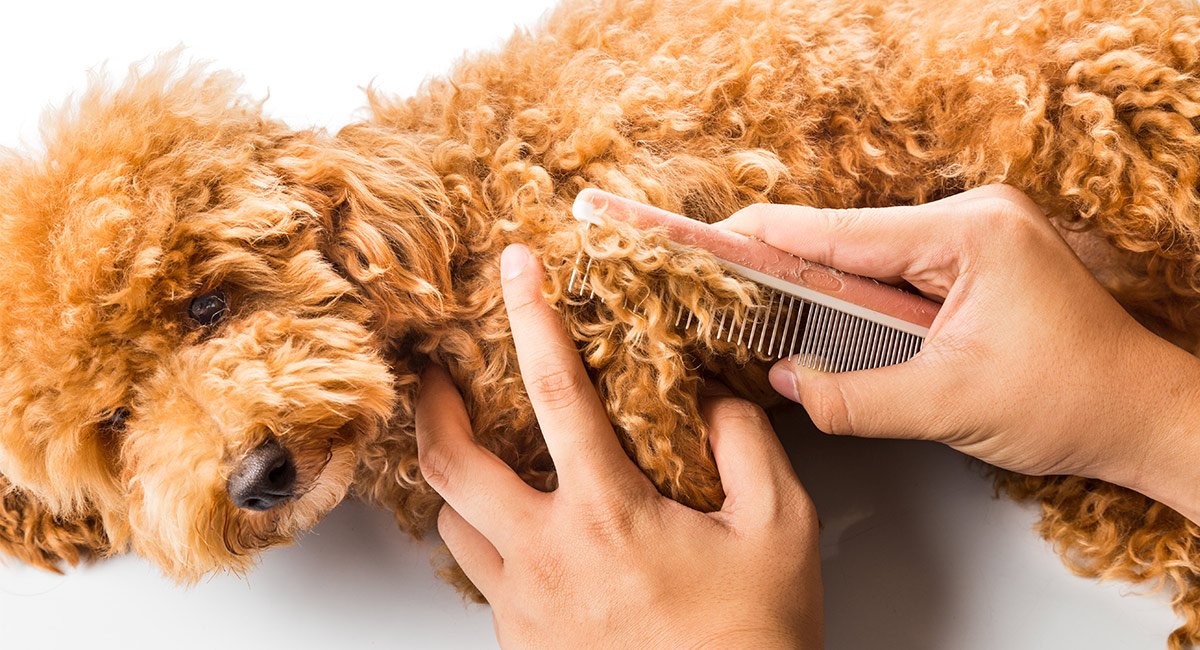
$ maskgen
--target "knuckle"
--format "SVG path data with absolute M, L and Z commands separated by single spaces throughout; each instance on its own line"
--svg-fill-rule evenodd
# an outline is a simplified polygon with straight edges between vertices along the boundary
M 860 208 L 850 208 L 846 209 L 821 209 L 817 211 L 818 217 L 824 220 L 825 229 L 829 234 L 826 243 L 826 251 L 827 259 L 831 259 L 835 253 L 836 242 L 851 236 L 862 228 L 866 215 L 865 210 Z
M 820 390 L 813 391 L 804 402 L 806 408 L 815 425 L 824 432 L 833 435 L 847 435 L 853 431 L 852 423 L 844 390 L 836 384 L 831 384 Z
M 1001 232 L 1026 229 L 1038 223 L 1042 211 L 1021 191 L 1006 185 L 989 186 L 990 191 L 980 196 L 974 203 L 976 219 L 984 226 L 986 231 Z
M 554 409 L 560 409 L 567 408 L 577 403 L 583 395 L 582 387 L 576 377 L 570 369 L 556 364 L 542 363 L 536 364 L 539 368 L 530 379 L 530 389 L 540 401 L 548 407 Z
M 730 216 L 727 221 L 734 229 L 762 239 L 762 231 L 766 224 L 770 223 L 776 215 L 777 206 L 767 203 L 754 203 L 740 209 Z
M 418 452 L 418 464 L 422 474 L 429 485 L 436 488 L 448 485 L 452 477 L 457 461 L 456 453 L 446 444 L 442 442 L 434 442 L 425 444 Z
M 608 502 L 598 507 L 589 519 L 587 529 L 591 536 L 608 544 L 620 543 L 630 539 L 637 528 L 636 522 L 637 518 L 633 508 L 619 502 Z
M 584 496 L 584 501 L 579 509 L 585 514 L 582 518 L 583 530 L 591 543 L 599 547 L 620 546 L 631 540 L 642 527 L 642 520 L 645 514 L 642 499 L 637 496 L 611 489 L 600 489 L 595 493 Z
M 737 424 L 744 425 L 748 428 L 762 428 L 771 426 L 764 410 L 757 405 L 745 400 L 730 397 L 715 399 L 711 407 L 711 415 L 712 423 L 717 426 L 728 424 Z
M 510 314 L 519 320 L 523 320 L 533 318 L 544 299 L 539 291 L 530 291 L 526 292 L 521 292 L 514 296 L 512 292 L 505 294 L 505 303 Z
M 736 211 L 730 218 L 746 222 L 756 222 L 768 217 L 771 209 L 767 203 L 753 203 Z

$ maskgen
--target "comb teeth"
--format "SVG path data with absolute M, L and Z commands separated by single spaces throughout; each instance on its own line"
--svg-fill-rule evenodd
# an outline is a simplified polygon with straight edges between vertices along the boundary
M 794 295 L 757 283 L 765 302 L 751 309 L 752 317 L 738 321 L 731 311 L 723 312 L 717 320 L 715 338 L 748 351 L 751 355 L 770 360 L 789 358 L 802 365 L 825 372 L 843 372 L 871 369 L 902 363 L 919 352 L 925 338 L 804 297 Z M 595 295 L 594 286 L 589 282 L 593 259 L 582 254 L 576 259 L 567 290 L 577 297 L 592 299 Z M 688 331 L 701 332 L 701 321 L 689 310 L 680 305 L 674 312 L 674 325 Z M 737 275 L 736 270 L 726 269 Z

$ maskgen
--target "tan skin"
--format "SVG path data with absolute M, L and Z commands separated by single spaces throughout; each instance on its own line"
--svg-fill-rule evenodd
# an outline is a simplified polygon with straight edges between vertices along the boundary
M 447 502 L 438 520 L 439 531 L 468 576 L 490 601 L 500 644 L 513 647 L 822 647 L 822 605 L 815 511 L 761 410 L 713 386 L 703 405 L 717 464 L 728 495 L 721 512 L 702 514 L 660 496 L 622 451 L 569 337 L 540 293 L 544 270 L 523 246 L 512 246 L 502 257 L 504 294 L 524 380 L 560 477 L 559 489 L 545 494 L 525 485 L 501 460 L 475 444 L 461 399 L 445 371 L 432 368 L 424 377 L 416 415 L 422 472 Z M 1200 409 L 1200 362 L 1141 327 L 1100 287 L 1033 203 L 1013 188 L 992 185 L 918 207 L 841 211 L 789 206 L 756 206 L 733 215 L 721 225 L 815 261 L 864 275 L 904 281 L 946 302 L 920 354 L 900 366 L 837 375 L 814 372 L 784 361 L 772 368 L 772 383 L 782 394 L 805 405 L 817 426 L 828 433 L 937 440 L 1001 467 L 1030 474 L 1070 473 L 1100 478 L 1141 491 L 1198 520 L 1200 471 L 1185 461 L 1200 457 L 1200 439 L 1190 426 Z

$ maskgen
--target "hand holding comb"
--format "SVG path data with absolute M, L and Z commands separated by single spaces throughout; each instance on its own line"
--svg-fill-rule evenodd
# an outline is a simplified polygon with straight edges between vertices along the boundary
M 933 301 L 873 279 L 850 274 L 799 258 L 758 240 L 595 189 L 585 189 L 577 197 L 572 208 L 576 219 L 601 226 L 606 218 L 621 221 L 640 228 L 661 228 L 673 242 L 702 249 L 712 254 L 728 273 L 759 284 L 767 299 L 747 322 L 721 324 L 716 337 L 774 359 L 787 357 L 820 371 L 839 372 L 868 369 L 901 363 L 919 352 L 940 306 Z M 581 255 L 567 289 L 583 296 L 592 262 Z M 677 313 L 676 324 L 691 327 L 692 315 L 681 308 Z

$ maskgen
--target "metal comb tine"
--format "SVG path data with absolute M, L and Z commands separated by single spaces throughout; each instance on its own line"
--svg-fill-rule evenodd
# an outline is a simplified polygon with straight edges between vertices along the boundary
M 849 339 L 850 343 L 850 348 L 846 365 L 846 371 L 853 371 L 858 370 L 860 355 L 862 328 L 864 322 L 861 318 L 856 320 L 851 331 Z
M 782 358 L 784 349 L 788 336 L 788 331 L 790 327 L 793 316 L 793 312 L 796 300 L 794 296 L 790 297 L 786 311 L 786 317 L 784 321 L 782 332 L 782 339 L 778 342 L 779 346 L 775 353 L 776 358 Z
M 876 324 L 871 321 L 866 321 L 864 326 L 862 347 L 861 348 L 859 370 L 869 369 L 870 365 L 870 358 L 873 347 L 872 343 L 876 328 Z
M 770 345 L 775 342 L 775 332 L 779 330 L 779 312 L 784 306 L 784 296 L 781 294 L 775 294 L 776 300 L 772 301 L 770 310 L 767 314 L 767 320 L 762 327 L 762 340 L 760 344 L 767 343 L 767 356 L 770 357 Z M 770 332 L 766 331 L 770 328 Z
M 682 319 L 683 314 L 685 310 L 684 305 L 680 304 L 677 309 L 677 316 L 675 320 L 674 326 L 678 327 Z
M 744 334 L 749 314 L 747 314 L 747 318 L 744 318 L 741 323 L 739 329 L 737 341 L 737 345 L 740 347 L 743 341 L 743 334 Z
M 859 318 L 855 324 L 855 328 L 851 335 L 852 347 L 852 354 L 850 362 L 847 368 L 850 371 L 860 370 L 863 353 L 863 344 L 864 334 L 867 322 L 863 319 Z
M 835 359 L 835 372 L 844 372 L 848 369 L 853 351 L 853 333 L 856 322 L 858 318 L 852 315 L 848 315 L 843 325 L 840 336 L 838 338 L 839 352 Z
M 822 355 L 822 371 L 828 372 L 832 370 L 836 346 L 835 345 L 838 327 L 845 316 L 844 312 L 836 311 L 835 309 L 830 325 L 827 329 L 827 334 Z
M 869 337 L 870 344 L 867 351 L 867 368 L 872 369 L 877 367 L 878 356 L 880 347 L 880 340 L 883 326 L 876 323 L 872 323 L 870 338 Z
M 853 329 L 854 323 L 857 318 L 852 315 L 847 315 L 840 330 L 837 339 L 838 352 L 835 356 L 834 372 L 844 372 L 851 353 L 851 333 Z
M 869 347 L 867 353 L 866 369 L 878 368 L 878 358 L 881 345 L 881 339 L 884 331 L 884 327 L 877 323 L 872 323 L 871 331 L 869 339 Z
M 775 353 L 775 346 L 778 341 L 778 334 L 780 330 L 780 326 L 783 319 L 786 308 L 785 304 L 787 296 L 781 293 L 775 310 L 775 316 L 769 341 L 767 355 L 771 358 Z
M 892 330 L 885 326 L 881 328 L 880 340 L 876 357 L 876 367 L 884 367 L 887 363 L 887 357 L 889 342 Z
M 775 305 L 775 294 L 770 294 L 770 300 L 767 301 L 767 307 L 762 314 L 762 326 L 760 330 L 758 330 L 758 342 L 757 349 L 761 354 L 763 341 L 766 341 L 767 335 L 767 327 L 770 326 L 770 312 Z
M 780 323 L 783 317 L 784 307 L 784 297 L 781 293 L 776 312 L 776 315 L 767 352 L 767 356 L 769 357 L 773 356 L 773 352 L 775 345 L 778 341 L 778 335 L 780 327 Z
M 574 293 L 573 287 L 577 276 L 579 272 L 579 267 L 582 261 L 582 250 L 578 254 L 573 266 L 573 270 L 568 283 L 568 292 Z
M 684 326 L 684 331 L 690 329 L 694 316 L 694 312 L 688 309 L 688 317 L 686 322 Z
M 877 339 L 880 327 L 877 323 L 869 322 L 865 339 L 863 358 L 863 369 L 870 369 L 874 367 L 874 357 L 878 346 Z
M 796 308 L 797 299 L 794 297 L 789 297 L 789 304 L 785 310 L 785 318 L 780 331 L 780 336 L 775 354 L 775 359 L 783 359 L 786 355 L 786 349 L 791 336 L 791 324 L 793 320 L 797 319 Z
M 807 329 L 805 336 L 808 340 L 802 346 L 801 354 L 808 359 L 806 365 L 812 366 L 812 360 L 815 353 L 816 344 L 823 330 L 823 324 L 828 316 L 828 308 L 822 305 L 818 305 L 818 313 L 813 321 Z
M 770 323 L 771 308 L 773 307 L 776 294 L 772 293 L 770 297 L 764 317 L 763 326 L 760 332 L 759 341 L 756 350 L 757 352 L 761 353 L 763 344 L 765 341 L 766 332 L 767 328 Z
M 867 341 L 864 351 L 864 369 L 870 369 L 874 367 L 874 360 L 876 351 L 878 346 L 877 339 L 880 325 L 871 321 L 868 325 Z
M 831 368 L 832 372 L 842 372 L 844 368 L 844 364 L 848 355 L 848 331 L 851 329 L 854 318 L 851 314 L 844 314 L 842 319 L 834 336 L 834 349 L 832 357 Z
M 846 320 L 846 312 L 836 312 L 836 317 L 832 329 L 829 330 L 829 340 L 826 357 L 826 363 L 824 363 L 824 371 L 829 372 L 833 372 L 835 367 L 838 366 L 838 333 L 841 329 L 842 321 Z
M 789 345 L 789 349 L 787 357 L 792 357 L 795 353 L 797 342 L 803 323 L 807 301 L 801 299 L 796 312 L 796 318 Z
M 816 305 L 812 305 L 809 309 L 807 314 L 801 325 L 801 330 L 800 339 L 796 353 L 792 360 L 807 366 L 807 361 L 805 357 L 805 349 L 811 338 L 816 321 L 820 314 L 819 313 L 820 306 Z
M 581 275 L 579 289 L 581 295 L 583 290 L 587 284 L 588 278 L 594 259 L 589 256 L 587 262 L 586 268 Z
M 821 371 L 826 371 L 830 355 L 830 342 L 832 338 L 832 331 L 836 327 L 836 323 L 839 319 L 841 312 L 831 309 L 830 320 L 823 329 L 822 339 L 818 351 L 819 356 L 817 369 Z
M 727 312 L 723 311 L 719 324 L 718 331 L 715 338 L 719 340 L 724 329 L 724 325 L 727 317 Z
M 763 307 L 760 305 L 755 305 L 754 308 L 755 311 L 751 329 L 746 342 L 746 347 L 748 351 L 752 348 L 754 343 L 755 333 L 757 330 Z
M 830 342 L 830 349 L 828 369 L 831 372 L 838 372 L 843 355 L 844 339 L 844 333 L 850 316 L 844 312 L 840 312 L 838 321 L 834 329 L 831 333 Z
M 842 338 L 842 345 L 843 349 L 839 359 L 839 372 L 845 372 L 850 370 L 853 366 L 856 347 L 855 346 L 855 331 L 858 326 L 860 319 L 852 315 L 848 320 L 844 335 Z
M 890 365 L 893 363 L 892 358 L 894 350 L 894 342 L 896 331 L 892 329 L 888 329 L 885 334 L 883 349 L 883 354 L 881 360 L 881 367 L 885 367 Z
M 808 367 L 816 369 L 819 364 L 817 360 L 817 353 L 823 341 L 827 325 L 829 320 L 832 316 L 831 310 L 825 306 L 821 306 L 821 313 L 818 320 L 813 328 L 806 354 L 809 360 Z

